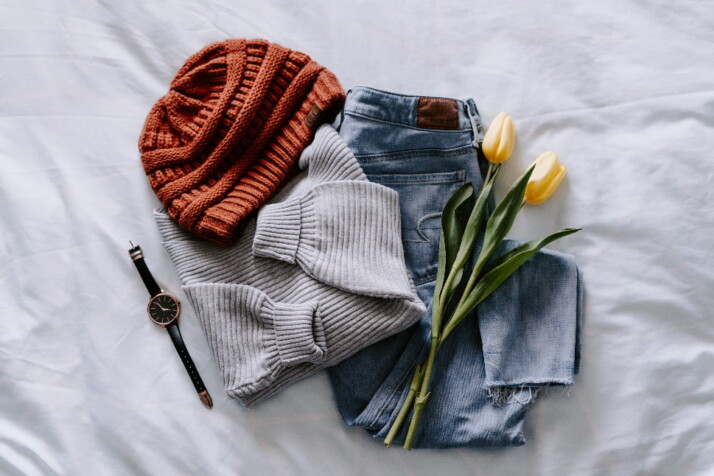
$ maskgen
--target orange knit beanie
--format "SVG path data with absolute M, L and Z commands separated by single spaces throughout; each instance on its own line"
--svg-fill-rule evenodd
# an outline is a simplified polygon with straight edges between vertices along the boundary
M 222 244 L 234 244 L 248 218 L 280 188 L 295 169 L 300 153 L 311 142 L 318 124 L 332 121 L 344 102 L 344 92 L 335 76 L 306 55 L 263 40 L 228 40 L 209 45 L 189 58 L 173 79 L 168 94 L 159 99 L 148 115 L 139 142 L 142 162 L 151 186 L 173 219 L 183 228 L 209 240 Z

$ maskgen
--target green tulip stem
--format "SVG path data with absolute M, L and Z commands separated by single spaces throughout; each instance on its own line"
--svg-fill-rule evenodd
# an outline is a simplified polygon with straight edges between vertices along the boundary
M 424 375 L 424 369 L 422 365 L 417 365 L 410 385 L 408 394 L 403 404 L 397 417 L 391 427 L 384 443 L 388 447 L 390 447 L 397 435 L 412 408 L 416 393 L 420 386 Z
M 442 325 L 441 322 L 441 311 L 448 303 L 448 299 L 452 296 L 438 296 L 435 300 L 435 305 L 432 312 L 431 335 L 432 340 L 439 337 L 440 330 Z M 449 271 L 448 277 L 444 286 L 443 289 L 451 289 L 454 280 L 461 277 L 459 270 L 454 267 Z
M 480 274 L 484 267 L 488 259 L 492 253 L 484 253 L 482 252 L 478 259 L 476 264 L 467 284 L 459 301 L 456 308 L 458 309 L 462 307 L 464 303 L 473 289 L 477 278 Z
M 471 275 L 456 307 L 457 310 L 461 308 L 475 286 L 477 278 L 478 278 L 487 262 L 495 250 L 495 247 L 487 248 L 486 243 L 478 258 Z
M 466 307 L 459 305 L 447 323 L 443 332 L 439 347 L 440 348 L 442 344 L 455 327 L 461 322 L 472 309 L 470 306 Z
M 428 388 L 430 381 L 436 355 L 440 343 L 440 339 L 431 339 L 429 352 L 419 393 L 415 398 L 414 407 L 414 411 L 403 447 L 407 450 L 411 450 L 414 437 L 425 405 L 430 395 Z
M 486 177 L 484 181 L 484 185 L 488 183 L 492 177 L 492 173 L 499 167 L 500 167 L 500 164 L 494 164 L 493 162 L 489 162 L 489 166 L 488 168 Z

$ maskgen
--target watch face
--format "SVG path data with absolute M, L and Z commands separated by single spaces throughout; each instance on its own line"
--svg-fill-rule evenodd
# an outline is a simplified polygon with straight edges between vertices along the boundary
M 159 293 L 150 300 L 148 307 L 148 312 L 151 319 L 157 324 L 163 326 L 167 326 L 168 325 L 178 318 L 180 311 L 180 301 L 174 296 L 167 293 Z

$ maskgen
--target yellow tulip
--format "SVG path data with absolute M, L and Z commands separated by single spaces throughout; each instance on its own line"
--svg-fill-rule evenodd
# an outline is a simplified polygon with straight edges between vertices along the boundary
M 482 150 L 487 160 L 495 164 L 499 164 L 507 160 L 511 155 L 515 145 L 516 135 L 516 130 L 512 120 L 505 112 L 500 112 L 494 119 L 486 132 L 484 140 L 482 144 Z
M 534 162 L 535 167 L 531 175 L 524 194 L 525 202 L 531 205 L 537 205 L 543 202 L 550 197 L 562 181 L 566 173 L 566 168 L 559 163 L 559 158 L 557 154 L 551 151 L 547 151 L 539 156 Z

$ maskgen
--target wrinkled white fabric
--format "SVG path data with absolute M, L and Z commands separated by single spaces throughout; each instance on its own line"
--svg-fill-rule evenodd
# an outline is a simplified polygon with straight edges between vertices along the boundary
M 678 4 L 606 0 L 602 2 L 403 2 L 227 1 L 123 2 L 0 0 L 0 315 L 0 473 L 5 474 L 446 474 L 705 474 L 714 468 L 714 345 L 714 257 L 714 160 L 714 7 L 710 2 L 683 1 Z M 346 88 L 360 84 L 401 93 L 474 98 L 487 123 L 502 109 L 513 117 L 519 134 L 515 152 L 498 179 L 497 196 L 539 153 L 552 148 L 568 169 L 568 176 L 549 202 L 523 211 L 511 236 L 520 240 L 540 236 L 563 226 L 583 226 L 583 231 L 552 246 L 575 256 L 585 275 L 585 313 L 581 372 L 570 392 L 555 392 L 533 406 L 525 432 L 535 435 L 525 447 L 496 451 L 463 450 L 406 452 L 385 448 L 359 430 L 344 426 L 337 413 L 325 373 L 302 381 L 255 410 L 244 410 L 222 393 L 220 378 L 192 310 L 186 305 L 180 325 L 188 347 L 216 403 L 211 412 L 202 407 L 165 331 L 151 324 L 145 314 L 147 294 L 126 252 L 130 239 L 141 244 L 152 271 L 163 287 L 181 295 L 179 280 L 163 247 L 151 211 L 159 205 L 142 171 L 136 144 L 145 116 L 187 57 L 209 43 L 231 37 L 265 38 L 305 52 L 334 72 Z

